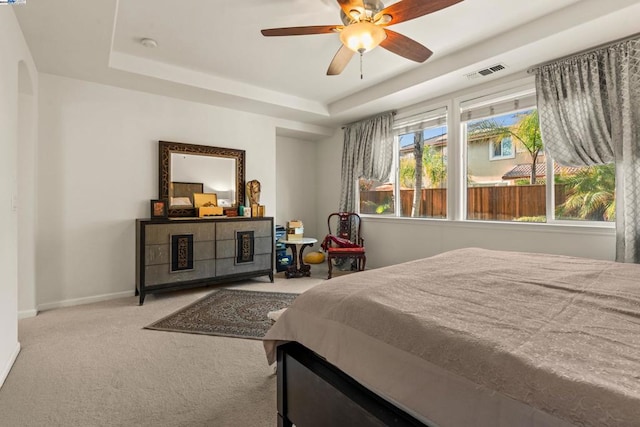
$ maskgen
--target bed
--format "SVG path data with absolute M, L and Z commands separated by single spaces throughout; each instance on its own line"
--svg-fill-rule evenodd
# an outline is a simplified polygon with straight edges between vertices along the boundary
M 170 187 L 170 205 L 180 207 L 194 207 L 194 194 L 199 193 L 203 193 L 204 183 L 182 182 L 171 182 Z
M 499 426 L 638 426 L 640 422 L 640 265 L 571 257 L 465 248 L 420 260 L 334 278 L 300 295 L 271 328 L 263 340 L 269 364 L 278 361 L 278 419 L 281 426 L 351 425 L 343 420 L 358 420 L 357 425 Z

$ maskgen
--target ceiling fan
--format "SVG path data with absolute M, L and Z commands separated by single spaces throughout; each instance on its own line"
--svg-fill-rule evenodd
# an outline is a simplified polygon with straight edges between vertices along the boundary
M 339 33 L 342 45 L 335 55 L 328 68 L 327 75 L 337 75 L 342 72 L 353 56 L 357 51 L 361 55 L 379 45 L 392 52 L 408 59 L 418 62 L 424 62 L 434 53 L 421 44 L 403 35 L 388 29 L 386 27 L 429 14 L 463 1 L 464 0 L 401 0 L 385 8 L 380 0 L 336 0 L 342 9 L 340 15 L 344 25 L 327 25 L 277 28 L 260 30 L 264 36 L 283 36 Z

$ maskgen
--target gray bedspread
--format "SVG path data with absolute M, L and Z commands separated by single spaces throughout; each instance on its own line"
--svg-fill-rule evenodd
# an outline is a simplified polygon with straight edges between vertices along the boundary
M 410 400 L 422 387 L 423 378 L 416 377 L 411 384 L 402 373 L 403 368 L 386 359 L 389 369 L 397 369 L 397 375 L 386 375 L 385 380 L 376 380 L 376 375 L 381 375 L 380 354 L 401 355 L 399 364 L 411 364 L 418 360 L 435 369 L 446 371 L 484 389 L 494 391 L 571 424 L 601 426 L 640 426 L 640 265 L 540 254 L 494 251 L 471 248 L 452 251 L 429 258 L 334 278 L 300 295 L 267 333 L 264 343 L 269 364 L 275 362 L 275 346 L 285 341 L 298 341 L 365 384 L 394 399 L 408 398 L 409 402 L 402 403 L 418 413 L 423 411 Z M 375 357 L 370 363 L 365 359 L 368 353 Z

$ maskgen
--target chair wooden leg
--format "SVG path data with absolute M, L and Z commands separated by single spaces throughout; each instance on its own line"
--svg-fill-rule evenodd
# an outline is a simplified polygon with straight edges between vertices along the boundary
M 363 256 L 361 260 L 361 267 L 360 271 L 364 271 L 365 269 L 366 260 L 366 256 Z
M 328 256 L 327 255 L 328 269 L 328 278 L 326 279 L 331 279 L 332 275 L 332 258 Z

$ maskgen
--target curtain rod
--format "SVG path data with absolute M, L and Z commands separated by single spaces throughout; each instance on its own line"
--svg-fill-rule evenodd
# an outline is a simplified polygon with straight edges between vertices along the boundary
M 619 39 L 609 42 L 590 48 L 581 51 L 536 65 L 528 69 L 526 73 L 530 74 L 534 72 L 540 68 L 557 62 L 566 60 L 570 59 L 606 48 L 621 43 L 640 37 L 640 33 L 635 33 L 635 34 Z
M 384 112 L 361 120 L 344 125 L 340 128 L 343 130 L 350 126 L 355 124 L 361 121 L 368 120 L 384 115 L 389 113 L 390 112 Z M 391 113 L 394 117 L 397 114 L 395 110 L 391 111 Z

